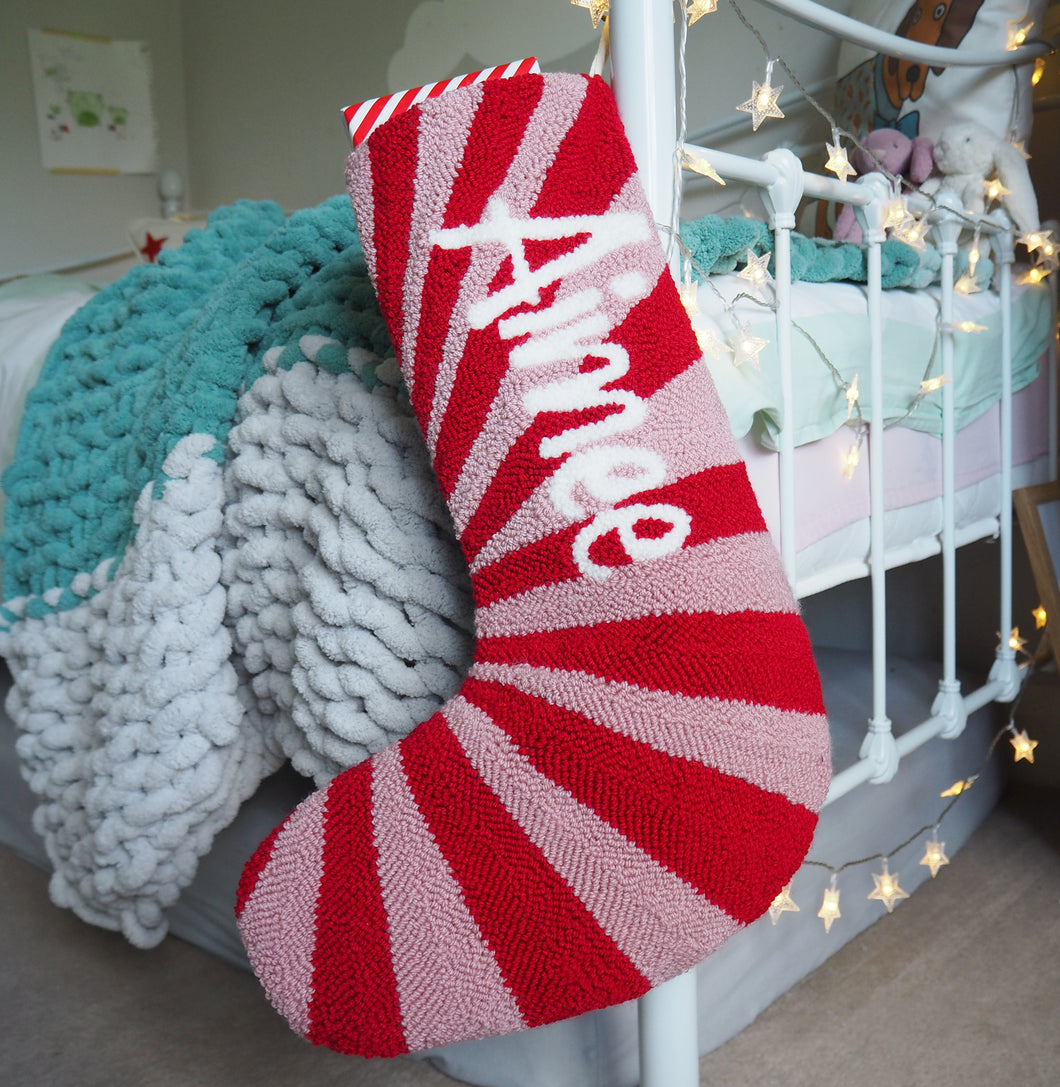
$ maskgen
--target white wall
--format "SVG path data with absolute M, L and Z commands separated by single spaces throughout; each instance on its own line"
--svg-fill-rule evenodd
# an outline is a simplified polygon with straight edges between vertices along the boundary
M 763 82 L 768 59 L 782 57 L 806 89 L 834 79 L 839 42 L 755 0 L 740 0 L 740 9 L 768 46 L 768 53 L 752 32 L 741 23 L 731 6 L 722 0 L 716 13 L 701 19 L 688 31 L 688 136 L 701 143 L 737 154 L 758 156 L 775 147 L 790 147 L 803 157 L 805 147 L 815 148 L 803 159 L 808 167 L 821 172 L 826 157 L 825 140 L 831 140 L 830 126 L 816 110 L 804 102 L 789 106 L 785 100 L 797 88 L 778 62 L 770 81 L 785 88 L 780 101 L 785 119 L 766 119 L 755 134 L 750 116 L 735 107 L 751 97 L 752 81 Z M 713 212 L 737 213 L 743 191 L 721 190 L 715 183 L 686 174 L 685 217 Z M 847 14 L 853 0 L 821 0 L 822 6 Z M 743 202 L 749 210 L 761 213 L 761 203 L 754 197 Z M 829 89 L 814 94 L 827 108 L 832 97 Z
M 125 228 L 133 218 L 158 214 L 157 179 L 152 175 L 90 176 L 50 174 L 41 167 L 26 30 L 30 28 L 50 28 L 113 38 L 147 41 L 153 65 L 153 95 L 158 124 L 160 163 L 187 173 L 187 151 L 183 60 L 178 0 L 4 0 L 0 5 L 0 202 L 0 278 L 27 271 L 84 260 L 91 256 L 130 247 Z
M 275 199 L 289 210 L 312 205 L 344 189 L 343 168 L 350 147 L 340 110 L 352 103 L 530 55 L 540 56 L 544 67 L 575 52 L 579 71 L 590 64 L 596 43 L 587 13 L 563 0 L 533 0 L 518 7 L 509 0 L 452 0 L 424 3 L 414 0 L 360 3 L 320 0 L 299 4 L 277 0 L 182 0 L 193 202 L 206 209 L 242 197 Z M 412 18 L 412 32 L 406 45 L 406 28 Z

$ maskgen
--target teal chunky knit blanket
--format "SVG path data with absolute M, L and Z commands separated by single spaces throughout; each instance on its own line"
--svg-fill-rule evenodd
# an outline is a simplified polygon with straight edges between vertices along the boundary
M 120 930 L 139 947 L 155 945 L 166 932 L 165 912 L 192 878 L 199 858 L 257 785 L 286 758 L 319 783 L 404 734 L 456 690 L 471 655 L 468 578 L 406 398 L 365 266 L 347 196 L 286 218 L 275 204 L 241 202 L 221 210 L 155 266 L 142 266 L 96 296 L 67 322 L 27 403 L 14 462 L 2 480 L 6 492 L 0 646 L 15 679 L 7 708 L 21 731 L 17 751 L 38 803 L 34 819 L 53 863 L 52 898 L 93 923 Z

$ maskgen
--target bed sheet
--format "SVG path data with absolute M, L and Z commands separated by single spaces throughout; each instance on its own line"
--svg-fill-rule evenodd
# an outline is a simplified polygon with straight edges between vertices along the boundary
M 801 446 L 795 452 L 796 560 L 796 594 L 802 598 L 868 574 L 870 493 L 869 464 L 871 452 L 866 441 L 859 465 L 848 478 L 844 473 L 844 458 L 852 443 L 852 434 L 844 428 L 818 441 Z M 943 521 L 942 498 L 942 442 L 932 435 L 895 426 L 884 433 L 884 534 L 887 568 L 921 560 L 938 552 Z M 958 546 L 996 533 L 1001 494 L 999 406 L 995 403 L 958 433 L 955 444 L 955 519 Z M 1033 381 L 1013 396 L 1013 487 L 1026 486 L 1050 478 L 1048 419 L 1049 378 L 1044 366 Z M 767 524 L 779 547 L 780 540 L 779 458 L 748 435 L 738 441 Z
M 870 348 L 866 288 L 856 283 L 792 283 L 793 424 L 796 447 L 818 440 L 845 426 L 850 413 L 845 387 L 858 376 L 858 405 L 865 420 L 873 414 L 869 369 Z M 750 436 L 767 449 L 776 450 L 785 416 L 782 404 L 775 315 L 768 305 L 776 298 L 771 282 L 758 289 L 735 273 L 712 277 L 698 286 L 696 328 L 713 335 L 705 356 L 736 437 Z M 889 423 L 901 419 L 903 427 L 938 436 L 942 429 L 941 396 L 937 393 L 917 398 L 921 380 L 942 375 L 939 287 L 917 290 L 895 289 L 882 292 L 884 419 Z M 952 372 L 956 426 L 961 429 L 981 415 L 1000 397 L 1001 320 L 998 294 L 984 290 L 954 298 L 954 323 L 971 322 L 979 331 L 956 331 Z M 1049 346 L 1052 329 L 1051 291 L 1046 284 L 1012 283 L 1012 387 L 1018 391 L 1037 376 L 1040 358 Z M 730 347 L 738 323 L 766 342 L 758 356 L 758 366 L 748 362 L 736 367 Z

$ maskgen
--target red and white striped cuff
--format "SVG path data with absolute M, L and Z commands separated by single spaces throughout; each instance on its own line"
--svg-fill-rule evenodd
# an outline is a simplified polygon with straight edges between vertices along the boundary
M 346 107 L 342 112 L 354 147 L 358 146 L 379 126 L 389 119 L 406 111 L 413 106 L 429 98 L 434 98 L 451 90 L 494 79 L 504 79 L 529 73 L 540 73 L 540 67 L 536 58 L 530 57 L 520 60 L 373 99 Z

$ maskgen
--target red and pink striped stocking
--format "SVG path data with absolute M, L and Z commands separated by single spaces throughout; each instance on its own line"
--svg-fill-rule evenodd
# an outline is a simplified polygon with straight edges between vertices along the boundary
M 300 1035 L 344 1052 L 381 1057 L 532 1027 L 633 998 L 689 968 L 762 913 L 799 866 L 809 846 L 830 775 L 828 732 L 808 639 L 666 264 L 609 88 L 595 77 L 529 75 L 450 92 L 382 125 L 350 158 L 348 178 L 365 250 L 415 410 L 473 577 L 477 641 L 473 666 L 459 693 L 405 739 L 346 772 L 304 802 L 258 849 L 241 880 L 237 912 L 249 956 L 271 999 Z

